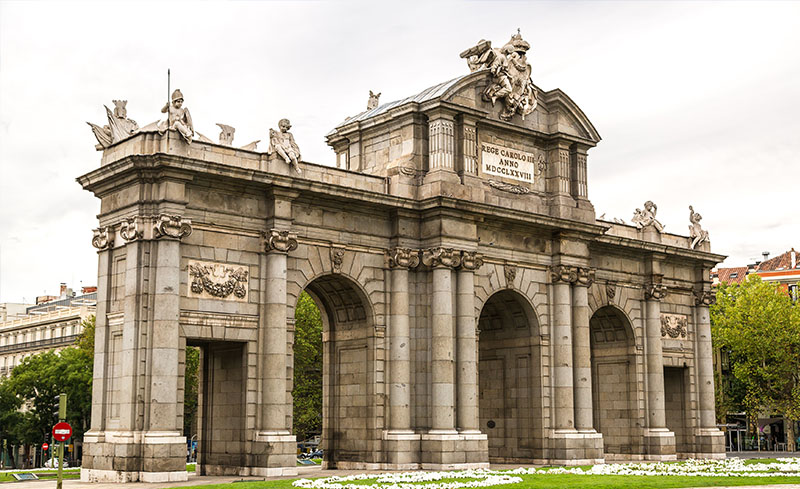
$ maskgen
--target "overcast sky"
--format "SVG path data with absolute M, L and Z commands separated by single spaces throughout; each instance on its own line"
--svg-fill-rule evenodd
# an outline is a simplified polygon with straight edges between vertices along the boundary
M 112 99 L 127 99 L 128 116 L 143 126 L 158 119 L 167 94 L 166 69 L 172 70 L 172 87 L 181 89 L 197 130 L 216 141 L 219 121 L 236 127 L 235 145 L 268 139 L 268 129 L 287 116 L 306 161 L 334 165 L 334 152 L 325 144 L 324 135 L 340 121 L 365 109 L 369 90 L 382 93 L 381 103 L 402 98 L 469 71 L 458 54 L 483 37 L 499 47 L 519 28 L 529 42 L 534 84 L 545 90 L 561 88 L 582 108 L 604 139 L 589 154 L 589 194 L 598 214 L 630 220 L 634 209 L 650 198 L 658 204 L 658 217 L 668 232 L 688 234 L 688 204 L 701 213 L 715 252 L 729 255 L 726 266 L 744 265 L 768 250 L 774 255 L 800 245 L 797 180 L 800 166 L 800 2 L 435 2 L 419 2 L 86 2 L 0 2 L 0 302 L 32 301 L 36 295 L 56 293 L 60 281 L 75 288 L 96 283 L 97 256 L 90 243 L 100 202 L 74 180 L 99 166 L 101 154 L 94 149 L 96 141 L 85 121 L 105 124 L 104 103 L 113 108 Z

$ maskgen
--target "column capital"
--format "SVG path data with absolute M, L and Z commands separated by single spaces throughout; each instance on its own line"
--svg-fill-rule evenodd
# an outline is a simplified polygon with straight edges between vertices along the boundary
M 575 285 L 579 286 L 590 287 L 594 283 L 596 276 L 596 269 L 594 268 L 577 267 L 577 279 Z
M 110 227 L 106 226 L 107 227 L 100 227 L 93 230 L 94 234 L 92 240 L 92 245 L 99 250 L 102 251 L 113 247 L 114 241 L 114 234 Z
M 426 266 L 433 268 L 457 268 L 461 263 L 461 252 L 452 248 L 435 247 L 423 250 L 422 255 L 422 263 Z
M 262 236 L 265 252 L 270 253 L 270 252 L 285 253 L 295 250 L 298 246 L 296 235 L 287 230 L 270 229 L 268 232 L 262 232 Z
M 143 238 L 143 231 L 139 228 L 138 224 L 140 217 L 138 216 L 134 216 L 125 218 L 121 221 L 119 230 L 121 238 L 127 243 Z
M 483 264 L 483 255 L 477 252 L 473 251 L 463 251 L 461 258 L 461 268 L 467 270 L 474 271 L 480 268 Z
M 157 239 L 162 238 L 168 238 L 180 240 L 184 237 L 189 236 L 192 232 L 191 220 L 177 215 L 158 214 L 160 215 L 154 216 L 153 237 Z
M 420 251 L 408 248 L 397 247 L 387 251 L 388 263 L 389 268 L 408 268 L 410 269 L 419 266 L 420 262 Z
M 716 290 L 694 290 L 693 294 L 695 298 L 695 305 L 700 306 L 710 306 L 716 303 Z
M 578 278 L 578 267 L 574 267 L 565 265 L 555 265 L 548 268 L 551 281 L 553 283 L 563 282 L 569 284 L 577 282 Z
M 648 283 L 644 285 L 644 295 L 646 300 L 660 301 L 666 297 L 668 293 L 667 287 L 661 283 Z

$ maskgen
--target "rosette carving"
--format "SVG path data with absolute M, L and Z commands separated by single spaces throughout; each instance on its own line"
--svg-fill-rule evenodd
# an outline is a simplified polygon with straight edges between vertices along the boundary
M 168 215 L 162 214 L 157 216 L 154 226 L 154 237 L 157 238 L 167 237 L 177 239 L 181 239 L 192 234 L 191 220 L 175 215 Z
M 143 234 L 142 230 L 139 229 L 138 224 L 138 218 L 134 216 L 134 217 L 125 218 L 120 224 L 120 235 L 124 241 L 129 242 L 142 238 Z
M 450 248 L 431 248 L 423 251 L 422 256 L 422 263 L 426 266 L 433 268 L 443 267 L 450 268 L 457 268 L 461 263 L 461 252 Z
M 287 253 L 298 248 L 298 243 L 295 234 L 287 230 L 282 230 L 272 229 L 263 234 L 265 251 L 268 252 L 276 252 Z
M 93 230 L 94 234 L 92 240 L 92 245 L 99 250 L 103 250 L 112 247 L 114 242 L 114 235 L 109 226 L 105 227 L 101 227 Z
M 693 293 L 695 297 L 695 304 L 699 306 L 701 305 L 706 306 L 710 306 L 716 304 L 716 291 L 712 290 L 695 290 Z
M 196 294 L 201 294 L 205 292 L 215 297 L 222 298 L 226 298 L 233 294 L 236 298 L 243 299 L 247 296 L 247 285 L 249 272 L 242 267 L 235 268 L 217 264 L 190 263 L 188 267 L 190 276 L 193 278 L 190 287 L 191 291 Z
M 550 267 L 550 278 L 553 283 L 561 282 L 570 283 L 575 283 L 578 279 L 578 268 L 564 265 L 558 265 Z
M 407 248 L 394 248 L 388 252 L 388 263 L 390 268 L 414 268 L 420 265 L 420 258 L 419 251 Z
M 461 265 L 464 269 L 469 270 L 476 270 L 480 268 L 483 264 L 483 255 L 473 251 L 463 251 L 461 258 L 462 262 Z

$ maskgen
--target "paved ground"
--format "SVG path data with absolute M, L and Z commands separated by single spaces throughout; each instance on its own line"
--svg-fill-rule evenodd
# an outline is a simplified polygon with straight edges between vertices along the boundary
M 64 489 L 147 489 L 168 488 L 197 485 L 229 483 L 239 481 L 257 481 L 266 480 L 262 477 L 220 476 L 200 476 L 190 473 L 188 482 L 160 483 L 128 483 L 124 484 L 112 483 L 83 483 L 78 480 L 64 480 L 63 485 Z M 323 470 L 318 466 L 303 466 L 298 468 L 298 476 L 284 477 L 272 477 L 267 479 L 272 480 L 302 477 L 321 477 L 335 475 L 341 476 L 359 473 L 379 473 L 384 471 Z M 728 458 L 734 457 L 751 459 L 756 458 L 769 458 L 800 457 L 800 452 L 728 452 Z M 37 481 L 24 481 L 0 484 L 10 489 L 42 489 L 55 487 L 55 481 L 49 480 L 41 480 Z M 774 485 L 744 486 L 735 486 L 735 489 L 800 489 L 800 484 L 776 484 Z M 510 465 L 496 464 L 491 467 L 497 469 L 507 469 L 519 467 L 521 465 Z M 723 486 L 715 489 L 734 489 L 734 486 Z

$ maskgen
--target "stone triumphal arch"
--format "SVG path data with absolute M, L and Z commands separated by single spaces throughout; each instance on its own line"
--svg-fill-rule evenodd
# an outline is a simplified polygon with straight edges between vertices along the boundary
M 471 72 L 404 99 L 381 105 L 373 93 L 366 111 L 345 120 L 326 136 L 338 166 L 323 166 L 303 161 L 286 119 L 272 132 L 269 151 L 233 146 L 233 128 L 225 125 L 218 144 L 195 132 L 178 90 L 164 123 L 138 128 L 121 104 L 108 113 L 109 126 L 92 125 L 103 155 L 100 167 L 77 180 L 102 201 L 93 243 L 99 255 L 96 349 L 91 430 L 86 434 L 82 473 L 84 480 L 185 480 L 186 438 L 182 435 L 186 345 L 201 347 L 199 471 L 208 474 L 274 475 L 295 473 L 295 436 L 291 433 L 294 308 L 302 291 L 309 291 L 323 316 L 323 392 L 325 465 L 338 468 L 445 468 L 486 466 L 489 462 L 589 463 L 618 458 L 656 460 L 723 455 L 722 435 L 716 430 L 708 306 L 712 300 L 708 270 L 724 257 L 709 251 L 708 236 L 691 210 L 691 237 L 665 233 L 651 201 L 636 211 L 632 224 L 597 219 L 588 195 L 587 154 L 601 139 L 588 118 L 563 91 L 540 91 L 531 81 L 526 42 L 517 34 L 499 50 L 485 40 L 463 53 Z

